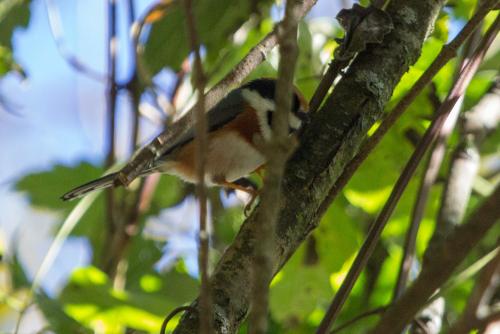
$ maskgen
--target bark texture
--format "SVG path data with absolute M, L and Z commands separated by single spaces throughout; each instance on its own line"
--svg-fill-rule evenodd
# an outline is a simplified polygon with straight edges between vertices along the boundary
M 433 23 L 445 0 L 394 0 L 387 6 L 387 12 L 393 20 L 394 30 L 386 36 L 382 44 L 372 46 L 358 56 L 319 111 L 312 115 L 311 122 L 300 139 L 301 145 L 288 163 L 283 182 L 283 195 L 280 202 L 275 204 L 281 208 L 275 238 L 274 251 L 271 255 L 272 265 L 276 273 L 317 225 L 321 217 L 318 211 L 320 204 L 334 184 L 343 169 L 358 149 L 368 130 L 381 116 L 385 105 L 389 100 L 396 85 L 407 70 L 419 57 L 423 41 L 432 28 Z M 234 241 L 223 255 L 212 276 L 212 289 L 214 305 L 214 328 L 217 333 L 234 333 L 245 318 L 250 307 L 251 276 L 250 272 L 253 259 L 255 246 L 259 241 L 259 236 L 255 233 L 256 217 L 253 213 L 244 223 Z M 174 333 L 196 333 L 198 328 L 198 314 L 191 312 L 184 315 Z M 196 300 L 192 306 L 198 306 Z

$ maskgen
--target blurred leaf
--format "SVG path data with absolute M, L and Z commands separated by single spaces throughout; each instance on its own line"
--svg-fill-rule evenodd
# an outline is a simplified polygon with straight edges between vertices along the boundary
M 27 193 L 29 200 L 34 207 L 46 208 L 60 212 L 63 215 L 67 215 L 70 211 L 78 202 L 78 200 L 66 202 L 60 199 L 61 195 L 78 185 L 85 183 L 102 175 L 102 169 L 85 162 L 83 162 L 74 167 L 58 165 L 54 166 L 52 170 L 26 175 L 16 183 L 16 190 Z M 101 245 L 105 234 L 103 231 L 106 225 L 104 196 L 99 196 L 90 209 L 86 211 L 81 220 L 76 226 L 70 235 L 82 236 L 87 237 L 92 245 L 92 251 L 94 263 L 100 258 Z
M 395 101 L 397 101 L 406 94 L 418 79 L 431 64 L 439 53 L 445 42 L 432 36 L 427 39 L 423 46 L 420 56 L 418 60 L 402 78 L 396 87 L 393 94 L 389 107 L 393 106 Z M 443 90 L 447 90 L 451 84 L 448 80 L 444 80 L 442 79 L 447 78 L 454 73 L 454 62 L 452 61 L 443 67 L 433 81 L 437 83 L 439 92 Z M 443 82 L 447 86 L 443 87 Z
M 309 22 L 302 22 L 299 24 L 298 37 L 299 54 L 296 67 L 296 84 L 307 99 L 311 98 L 316 88 L 319 83 L 320 75 L 323 69 L 323 64 L 320 55 L 328 39 L 324 39 L 324 43 L 314 43 L 314 37 L 318 35 L 324 36 L 325 22 L 321 22 L 317 21 Z M 331 33 L 333 36 L 333 25 L 330 25 L 327 33 Z M 319 30 L 319 25 L 323 25 L 321 33 L 313 32 L 315 30 Z
M 437 39 L 443 43 L 445 43 L 448 41 L 450 20 L 449 17 L 448 13 L 441 12 L 438 19 L 436 21 L 434 25 L 434 29 L 432 35 L 433 37 Z
M 327 269 L 319 263 L 314 265 L 306 265 L 302 262 L 305 248 L 303 244 L 292 257 L 281 271 L 277 275 L 271 284 L 270 299 L 270 309 L 272 316 L 275 320 L 284 324 L 289 324 L 293 330 L 293 325 L 302 322 L 317 308 L 327 303 L 333 292 L 329 282 L 329 273 Z
M 177 305 L 162 295 L 136 292 L 122 291 L 113 289 L 105 274 L 93 266 L 76 270 L 73 274 L 69 283 L 61 293 L 60 300 L 64 305 L 65 312 L 88 328 L 93 329 L 99 328 L 105 332 L 119 332 L 127 327 L 152 332 L 158 332 L 165 315 Z
M 35 300 L 39 308 L 40 308 L 49 324 L 49 329 L 56 333 L 74 333 L 78 334 L 83 333 L 93 333 L 90 329 L 85 328 L 72 318 L 70 317 L 63 311 L 62 306 L 58 301 L 50 298 L 46 294 L 40 293 L 35 295 Z
M 161 175 L 160 179 L 155 189 L 152 200 L 149 207 L 147 211 L 147 215 L 157 215 L 162 210 L 169 207 L 173 206 L 177 204 L 183 199 L 185 183 L 177 177 L 169 175 Z
M 30 1 L 26 0 L 3 0 L 0 4 L 0 45 L 6 45 L 8 48 L 12 48 L 11 40 L 13 31 L 18 27 L 25 27 L 28 25 L 30 17 L 30 8 L 29 10 Z
M 471 17 L 475 8 L 476 8 L 477 0 L 452 0 L 447 3 L 448 7 L 452 8 L 452 12 L 455 17 L 461 19 L 467 19 Z
M 224 77 L 261 39 L 273 29 L 273 21 L 269 18 L 265 18 L 256 23 L 255 20 L 251 20 L 238 29 L 233 38 L 233 42 L 226 45 L 217 53 L 213 52 L 207 54 L 204 60 L 204 68 L 208 74 L 209 80 L 209 85 L 213 85 Z
M 167 272 L 158 273 L 154 269 L 154 265 L 161 257 L 162 253 L 157 243 L 150 240 L 146 240 L 142 237 L 138 237 L 133 240 L 129 249 L 127 279 L 127 290 L 132 292 L 151 293 L 164 297 L 176 305 L 181 305 L 192 301 L 198 295 L 198 281 L 185 273 L 173 268 Z
M 479 71 L 480 70 L 490 70 L 497 71 L 500 63 L 500 45 L 497 49 L 496 47 L 496 53 L 494 48 L 493 48 L 489 50 L 492 50 L 491 54 L 487 53 L 487 58 L 481 63 Z
M 8 263 L 10 269 L 11 277 L 11 281 L 14 289 L 17 289 L 31 286 L 31 283 L 27 276 L 25 271 L 18 258 L 18 256 L 16 252 L 10 261 Z
M 487 137 L 485 141 L 481 144 L 481 152 L 485 154 L 482 154 L 485 156 L 489 154 L 497 154 L 496 159 L 498 159 L 498 155 L 500 155 L 500 127 L 497 127 L 497 129 Z M 491 160 L 495 159 L 495 157 L 490 157 Z
M 467 88 L 463 108 L 463 110 L 468 110 L 478 103 L 479 101 L 491 86 L 494 81 L 494 79 L 498 74 L 498 70 L 492 70 L 490 71 L 483 71 L 479 72 L 475 75 Z
M 231 42 L 231 35 L 255 12 L 266 13 L 272 1 L 268 0 L 249 1 L 243 0 L 199 0 L 194 3 L 194 11 L 200 43 L 206 47 L 208 57 L 219 54 L 220 50 Z M 174 70 L 178 70 L 183 60 L 187 58 L 189 52 L 184 10 L 175 4 L 172 9 L 158 22 L 154 24 L 145 47 L 145 58 L 152 72 L 156 74 L 162 67 L 168 67 Z
M 85 162 L 83 162 L 74 167 L 70 167 L 61 165 L 56 165 L 49 171 L 40 172 L 26 175 L 16 183 L 16 190 L 27 193 L 29 200 L 33 206 L 58 210 L 70 210 L 76 203 L 76 201 L 65 202 L 60 199 L 61 196 L 72 188 L 98 177 L 102 174 L 103 170 Z
M 158 243 L 151 240 L 145 240 L 142 235 L 133 239 L 129 247 L 127 261 L 128 259 L 127 282 L 127 288 L 131 289 L 134 291 L 141 291 L 141 279 L 146 274 L 155 274 L 153 270 L 155 263 L 162 257 L 162 253 Z
M 362 231 L 358 225 L 353 224 L 350 218 L 346 213 L 345 207 L 349 204 L 346 200 L 338 199 L 330 207 L 323 217 L 318 227 L 314 232 L 317 246 L 316 247 L 321 264 L 331 273 L 341 270 L 345 262 L 349 260 L 357 251 L 361 244 L 363 235 Z
M 4 75 L 13 70 L 17 71 L 23 75 L 23 73 L 21 69 L 18 64 L 15 63 L 12 54 L 11 50 L 5 47 L 0 44 L 0 77 L 4 76 Z

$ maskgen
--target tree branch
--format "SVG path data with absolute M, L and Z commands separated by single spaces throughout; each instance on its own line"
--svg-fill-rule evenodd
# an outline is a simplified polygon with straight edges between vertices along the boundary
M 500 218 L 500 187 L 497 187 L 493 194 L 478 208 L 471 214 L 467 223 L 458 227 L 454 233 L 444 242 L 440 246 L 435 252 L 431 262 L 428 266 L 424 267 L 421 273 L 414 283 L 401 298 L 396 301 L 392 307 L 388 309 L 381 320 L 376 327 L 371 333 L 376 334 L 399 333 L 412 318 L 417 311 L 424 305 L 436 290 L 443 284 L 472 249 L 498 221 Z
M 105 167 L 109 168 L 115 163 L 115 148 L 116 116 L 117 96 L 118 92 L 116 72 L 117 66 L 117 54 L 116 54 L 118 43 L 116 22 L 117 18 L 117 10 L 115 0 L 107 0 L 108 29 L 107 44 L 108 79 L 106 91 L 107 136 L 107 150 Z M 113 189 L 106 189 L 106 200 L 107 233 L 104 245 L 102 269 L 111 277 L 115 277 L 117 261 L 113 257 L 113 253 L 108 249 L 112 249 L 115 243 L 114 235 L 118 228 L 118 221 L 115 210 L 115 198 Z
M 425 167 L 425 171 L 421 181 L 410 221 L 410 226 L 406 235 L 402 258 L 398 276 L 393 296 L 393 300 L 398 298 L 404 291 L 408 283 L 410 270 L 412 268 L 415 254 L 415 246 L 420 223 L 423 217 L 427 202 L 428 196 L 438 176 L 446 151 L 448 139 L 455 128 L 458 118 L 459 112 L 453 113 L 456 117 L 450 118 L 442 128 L 436 141 L 431 150 L 430 156 Z M 461 59 L 456 71 L 455 79 L 457 78 L 464 65 L 465 60 L 471 57 L 475 48 L 481 39 L 481 29 L 476 29 L 468 39 L 461 56 Z M 433 84 L 429 98 L 435 107 L 435 111 L 439 110 L 441 103 L 435 92 L 436 87 Z M 456 103 L 455 108 L 461 109 L 463 104 L 463 98 Z M 440 332 L 440 325 L 439 328 L 435 328 L 435 332 Z M 442 319 L 439 319 L 440 324 Z
M 409 1 L 392 1 L 387 8 L 387 13 L 393 18 L 394 30 L 384 38 L 383 44 L 371 46 L 359 55 L 320 109 L 312 115 L 311 120 L 301 139 L 301 145 L 288 163 L 285 172 L 283 184 L 283 199 L 279 204 L 280 213 L 271 258 L 276 272 L 288 259 L 307 236 L 317 225 L 321 217 L 318 213 L 319 206 L 347 163 L 357 150 L 368 130 L 381 115 L 384 107 L 401 77 L 417 59 L 428 30 L 434 21 L 442 6 L 442 2 L 431 0 L 411 0 Z M 256 243 L 255 225 L 258 218 L 254 212 L 244 223 L 233 243 L 225 252 L 215 269 L 212 280 L 213 298 L 215 305 L 216 332 L 234 333 L 245 318 L 250 306 L 250 270 Z M 193 314 L 184 314 L 174 333 L 194 333 L 198 325 L 198 316 Z M 410 12 L 415 15 L 400 15 L 401 12 Z
M 458 49 L 478 26 L 489 11 L 493 9 L 499 2 L 498 0 L 486 0 L 476 13 L 467 23 L 456 37 L 450 43 L 446 44 L 433 62 L 412 87 L 409 92 L 405 95 L 385 118 L 375 132 L 367 141 L 356 155 L 345 168 L 342 174 L 330 191 L 319 210 L 319 214 L 324 214 L 337 195 L 345 186 L 359 167 L 381 140 L 387 132 L 401 116 L 420 93 L 447 62 L 456 56 Z
M 279 205 L 281 198 L 281 185 L 286 162 L 296 147 L 294 140 L 289 137 L 289 114 L 292 108 L 293 82 L 298 53 L 297 37 L 301 3 L 297 0 L 287 0 L 284 19 L 278 29 L 278 36 L 280 58 L 275 100 L 276 109 L 273 118 L 271 139 L 263 145 L 262 149 L 267 161 L 264 185 L 260 198 L 260 204 L 256 210 L 256 214 L 259 218 L 256 221 L 255 237 L 261 239 L 255 248 L 255 256 L 252 265 L 252 310 L 250 314 L 250 334 L 262 334 L 267 333 L 267 326 L 269 295 L 269 285 L 274 273 L 273 262 L 270 255 L 273 251 L 274 238 L 279 211 Z
M 195 126 L 195 130 L 196 134 L 195 139 L 195 157 L 197 180 L 196 188 L 199 204 L 199 236 L 198 265 L 200 273 L 200 294 L 198 311 L 200 316 L 200 320 L 199 333 L 206 334 L 212 333 L 212 305 L 209 281 L 208 267 L 209 249 L 209 236 L 207 226 L 207 198 L 205 180 L 205 171 L 208 141 L 207 122 L 205 112 L 205 98 L 204 93 L 206 81 L 200 54 L 198 37 L 191 0 L 183 0 L 186 16 L 186 20 L 189 42 L 191 49 L 194 54 L 194 69 L 193 74 L 195 87 L 197 91 L 198 99 L 194 112 L 196 121 Z
M 459 319 L 449 328 L 449 333 L 468 333 L 485 318 L 489 315 L 489 304 L 495 292 L 500 285 L 500 252 L 495 256 L 482 271 L 478 278 L 471 294 L 467 302 L 465 309 Z

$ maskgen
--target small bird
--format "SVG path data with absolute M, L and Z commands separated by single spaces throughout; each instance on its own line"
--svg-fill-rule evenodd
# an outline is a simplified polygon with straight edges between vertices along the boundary
M 205 171 L 205 183 L 209 186 L 219 186 L 231 189 L 241 190 L 250 194 L 253 200 L 257 194 L 254 189 L 245 187 L 239 180 L 262 167 L 266 162 L 264 156 L 257 147 L 258 136 L 265 140 L 269 140 L 271 136 L 271 126 L 275 109 L 275 96 L 276 80 L 265 78 L 252 81 L 232 91 L 207 113 L 208 137 Z M 195 161 L 194 128 L 191 128 L 186 134 L 169 142 L 164 153 L 149 163 L 147 167 L 139 175 L 144 176 L 157 172 L 175 175 L 188 182 L 197 183 Z M 116 184 L 117 173 L 113 173 L 82 185 L 68 192 L 61 197 L 65 201 L 81 197 L 94 190 L 110 187 Z M 295 89 L 291 111 L 288 118 L 289 122 L 289 132 L 293 133 L 300 129 L 307 117 L 307 103 L 299 91 Z

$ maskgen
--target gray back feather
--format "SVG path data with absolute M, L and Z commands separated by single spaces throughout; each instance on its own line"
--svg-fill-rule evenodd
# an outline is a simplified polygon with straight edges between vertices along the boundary
M 222 127 L 237 116 L 243 111 L 242 106 L 246 104 L 241 94 L 240 90 L 233 90 L 206 114 L 208 130 L 210 132 Z M 185 134 L 174 141 L 170 145 L 163 155 L 159 157 L 156 161 L 162 161 L 168 159 L 168 155 L 174 150 L 179 147 L 194 139 L 195 133 L 194 125 Z

